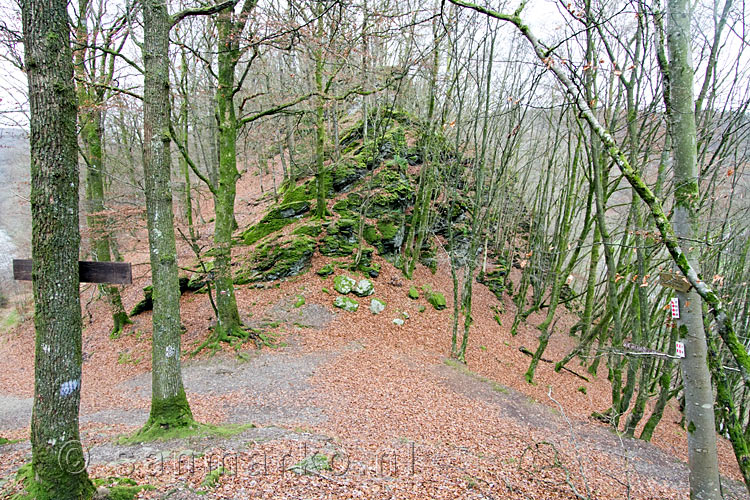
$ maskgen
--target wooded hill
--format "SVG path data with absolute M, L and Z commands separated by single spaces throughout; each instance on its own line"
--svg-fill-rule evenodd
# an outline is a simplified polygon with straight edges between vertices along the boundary
M 86 311 L 101 297 L 109 308 L 113 342 L 133 333 L 139 317 L 150 319 L 152 384 L 149 419 L 127 439 L 138 442 L 207 430 L 194 415 L 182 378 L 183 349 L 194 355 L 276 345 L 272 322 L 253 322 L 246 311 L 248 290 L 282 290 L 311 278 L 345 319 L 369 297 L 372 313 L 389 311 L 379 280 L 404 291 L 397 301 L 449 313 L 444 354 L 454 366 L 472 365 L 475 335 L 485 335 L 488 314 L 507 343 L 533 328 L 536 339 L 519 346 L 527 385 L 538 383 L 540 366 L 554 365 L 555 373 L 596 385 L 606 373 L 607 401 L 587 413 L 624 437 L 650 441 L 666 412 L 676 405 L 687 440 L 690 496 L 711 499 L 722 496 L 719 456 L 727 439 L 742 477 L 750 489 L 750 340 L 749 241 L 747 223 L 747 55 L 745 7 L 731 0 L 713 4 L 584 2 L 557 6 L 554 12 L 523 3 L 506 10 L 459 0 L 423 5 L 382 1 L 350 5 L 334 1 L 267 4 L 250 0 L 182 5 L 152 0 L 108 8 L 83 0 L 73 13 L 57 0 L 53 8 L 22 1 L 19 26 L 3 26 L 5 58 L 28 77 L 30 147 L 35 360 L 31 467 L 21 474 L 26 490 L 42 498 L 91 497 L 95 488 L 85 473 L 71 475 L 56 458 L 63 450 L 60 432 L 77 441 L 83 358 L 78 259 L 134 261 L 138 291 L 102 283 L 84 302 Z M 210 334 L 184 330 L 183 294 L 194 292 L 211 314 Z M 441 282 L 412 282 L 429 271 Z M 400 304 L 402 316 L 392 319 L 399 328 L 410 315 Z M 474 307 L 489 290 L 495 302 Z M 592 493 L 567 483 L 578 498 Z M 68 454 L 82 462 L 80 442 Z M 539 17 L 560 23 L 551 32 Z

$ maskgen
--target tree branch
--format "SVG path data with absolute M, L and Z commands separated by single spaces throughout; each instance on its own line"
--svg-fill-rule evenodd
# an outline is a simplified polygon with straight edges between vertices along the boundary
M 200 172 L 198 168 L 195 164 L 182 143 L 179 140 L 171 120 L 169 122 L 169 129 L 172 140 L 174 141 L 183 157 L 197 177 L 207 185 L 212 194 L 216 195 L 216 188 L 204 174 Z
M 309 93 L 283 104 L 281 104 L 255 114 L 247 116 L 239 120 L 239 125 L 243 125 L 257 120 L 263 117 L 277 114 L 286 109 L 302 102 L 317 94 L 315 93 Z
M 171 26 L 174 26 L 186 17 L 202 15 L 211 15 L 219 12 L 227 8 L 234 7 L 236 4 L 236 0 L 227 0 L 227 1 L 211 6 L 185 9 L 171 16 Z

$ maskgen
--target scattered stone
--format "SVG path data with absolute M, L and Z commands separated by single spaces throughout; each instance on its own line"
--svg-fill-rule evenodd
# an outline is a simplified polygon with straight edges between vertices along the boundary
M 358 302 L 348 297 L 342 296 L 337 296 L 333 304 L 335 307 L 343 309 L 349 312 L 353 312 L 357 310 L 359 306 Z
M 381 300 L 376 298 L 372 298 L 371 300 L 370 307 L 370 311 L 374 314 L 376 315 L 380 313 L 384 310 L 386 306 L 385 302 Z
M 334 289 L 341 294 L 345 295 L 351 292 L 357 283 L 354 279 L 344 275 L 339 275 L 334 278 Z
M 355 294 L 360 297 L 365 297 L 370 295 L 374 293 L 374 286 L 372 282 L 368 279 L 362 279 L 352 289 Z
M 398 326 L 400 326 L 404 325 L 404 320 L 399 318 L 397 318 L 393 320 L 393 323 Z

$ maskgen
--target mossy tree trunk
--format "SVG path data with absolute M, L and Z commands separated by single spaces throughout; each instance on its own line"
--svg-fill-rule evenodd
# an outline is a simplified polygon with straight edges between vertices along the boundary
M 25 0 L 21 2 L 25 65 L 29 89 L 30 118 L 33 291 L 35 306 L 35 381 L 31 433 L 33 484 L 26 485 L 30 495 L 41 500 L 91 498 L 94 488 L 87 475 L 78 426 L 82 364 L 81 316 L 78 267 L 80 240 L 79 227 L 76 119 L 77 107 L 73 76 L 73 64 L 68 25 L 67 2 L 63 0 L 37 1 Z
M 91 244 L 92 256 L 95 261 L 107 262 L 112 260 L 111 244 L 112 236 L 109 231 L 111 222 L 107 216 L 103 214 L 105 210 L 104 199 L 104 167 L 102 110 L 94 109 L 81 114 L 81 122 L 80 131 L 85 151 L 88 157 L 86 175 L 87 225 L 91 233 Z M 125 311 L 119 289 L 116 285 L 103 284 L 100 288 L 109 301 L 113 322 L 112 335 L 117 336 L 121 333 L 124 326 L 132 323 Z
M 96 60 L 93 49 L 87 50 L 89 36 L 87 26 L 90 3 L 88 0 L 80 0 L 79 5 L 79 20 L 76 32 L 79 48 L 75 52 L 75 73 L 78 79 L 79 122 L 82 151 L 86 165 L 86 193 L 87 223 L 90 233 L 92 258 L 96 261 L 106 262 L 111 260 L 111 245 L 113 237 L 109 229 L 111 222 L 103 213 L 105 209 L 105 180 L 103 110 L 106 100 L 106 91 L 102 86 L 95 87 L 89 84 L 98 83 L 105 86 L 110 84 L 115 66 L 106 56 L 99 62 L 99 66 L 90 63 L 87 69 L 87 59 Z M 124 309 L 118 286 L 104 284 L 99 287 L 110 303 L 113 322 L 112 336 L 116 336 L 120 334 L 124 326 L 132 323 Z M 109 51 L 111 43 L 111 36 L 105 36 L 103 42 Z
M 670 91 L 671 107 L 669 127 L 673 145 L 674 165 L 675 201 L 673 224 L 675 236 L 689 242 L 683 246 L 683 252 L 694 270 L 698 272 L 697 252 L 689 241 L 700 237 L 698 223 L 698 177 L 695 116 L 694 111 L 692 56 L 690 46 L 690 6 L 687 0 L 668 0 L 668 10 L 667 41 L 669 52 Z M 678 322 L 681 338 L 685 344 L 686 357 L 681 362 L 682 373 L 685 387 L 685 415 L 687 419 L 691 498 L 708 499 L 720 499 L 721 495 L 719 479 L 712 383 L 707 362 L 707 347 L 703 319 L 702 300 L 695 288 L 687 292 L 676 292 L 680 303 L 680 318 Z
M 150 257 L 153 289 L 152 392 L 150 417 L 141 433 L 193 424 L 192 414 L 184 391 L 181 373 L 181 334 L 178 275 L 170 176 L 170 112 L 168 44 L 171 20 L 164 0 L 147 0 L 143 2 L 144 28 L 143 54 L 144 64 L 144 147 L 143 156 Z
M 236 141 L 239 126 L 234 105 L 235 83 L 235 70 L 240 58 L 239 40 L 247 18 L 246 8 L 252 8 L 254 2 L 248 0 L 243 9 L 244 16 L 235 21 L 233 9 L 226 9 L 219 13 L 217 21 L 218 41 L 218 85 L 216 95 L 216 109 L 218 120 L 219 150 L 219 169 L 218 182 L 213 189 L 215 208 L 214 245 L 214 266 L 219 338 L 238 333 L 241 328 L 241 323 L 237 306 L 231 269 L 232 235 L 235 228 L 234 205 L 236 194 L 236 184 L 238 179 Z
M 317 2 L 315 13 L 317 20 L 317 33 L 318 37 L 317 44 L 313 51 L 314 73 L 315 90 L 318 94 L 316 98 L 315 115 L 315 128 L 316 132 L 315 145 L 316 178 L 317 196 L 316 216 L 321 219 L 325 218 L 327 211 L 327 204 L 328 174 L 324 161 L 324 151 L 326 136 L 324 101 L 323 94 L 324 90 L 323 81 L 323 73 L 325 65 L 323 50 L 324 21 L 322 16 L 324 7 L 323 2 Z

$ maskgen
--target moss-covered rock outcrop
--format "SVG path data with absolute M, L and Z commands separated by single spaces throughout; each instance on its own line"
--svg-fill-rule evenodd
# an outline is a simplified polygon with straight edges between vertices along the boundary
M 410 209 L 415 203 L 418 179 L 408 166 L 422 163 L 422 146 L 408 144 L 423 135 L 417 119 L 406 112 L 378 109 L 369 117 L 368 140 L 364 140 L 364 122 L 360 121 L 342 135 L 340 141 L 342 157 L 328 168 L 322 186 L 328 200 L 341 193 L 326 217 L 333 216 L 333 220 L 300 223 L 291 231 L 294 236 L 307 239 L 305 244 L 274 243 L 268 237 L 308 214 L 317 198 L 320 179 L 312 179 L 298 185 L 286 184 L 280 191 L 283 197 L 280 204 L 271 208 L 259 223 L 240 233 L 245 244 L 264 243 L 253 253 L 249 263 L 237 275 L 238 282 L 268 280 L 295 274 L 309 265 L 308 251 L 296 251 L 311 248 L 313 238 L 321 255 L 333 257 L 346 257 L 349 263 L 340 267 L 375 277 L 380 273 L 379 265 L 372 260 L 375 252 L 399 266 L 400 255 L 409 229 Z M 432 269 L 436 268 L 435 248 L 430 241 L 424 241 L 419 257 L 421 262 Z M 462 206 L 455 215 L 460 217 L 467 210 Z M 452 221 L 457 217 L 449 216 L 447 221 Z
M 351 255 L 357 243 L 357 235 L 358 221 L 356 220 L 343 218 L 329 225 L 326 231 L 327 235 L 322 239 L 320 247 L 320 254 L 328 256 L 344 256 Z
M 486 273 L 480 273 L 476 281 L 488 287 L 498 299 L 502 301 L 502 294 L 505 289 L 505 282 L 508 270 L 507 265 L 500 261 L 497 268 L 490 272 Z
M 310 210 L 310 202 L 303 200 L 285 203 L 271 209 L 263 218 L 259 223 L 249 228 L 242 233 L 241 237 L 245 244 L 251 245 L 268 235 L 273 233 L 292 223 Z
M 311 237 L 305 235 L 282 241 L 277 240 L 260 245 L 252 254 L 248 262 L 235 273 L 235 283 L 242 284 L 259 281 L 270 281 L 293 276 L 300 274 L 308 269 L 317 244 L 316 240 Z

